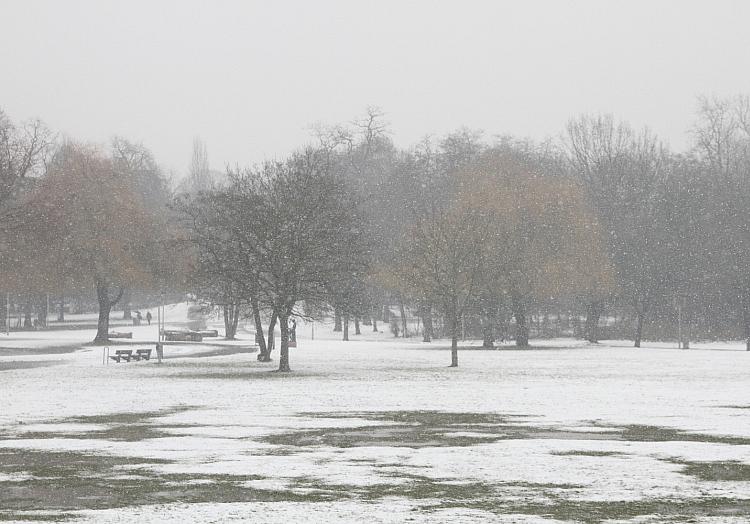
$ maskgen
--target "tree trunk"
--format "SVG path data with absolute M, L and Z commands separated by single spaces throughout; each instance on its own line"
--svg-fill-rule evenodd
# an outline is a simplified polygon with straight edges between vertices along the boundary
M 269 357 L 275 346 L 275 329 L 278 318 L 278 315 L 275 311 L 272 315 L 269 325 L 268 331 L 267 342 L 267 353 Z
M 28 330 L 33 329 L 32 310 L 32 305 L 31 301 L 27 301 L 24 307 L 24 313 L 23 328 Z
M 233 321 L 232 330 L 232 336 L 234 337 L 236 334 L 240 313 L 240 305 L 236 303 L 235 308 Z
M 423 326 L 423 342 L 431 342 L 433 334 L 432 309 L 431 304 L 427 303 L 429 304 L 424 305 L 422 310 Z
M 233 307 L 226 304 L 222 306 L 222 310 L 225 329 L 225 339 L 230 340 L 234 340 L 234 335 L 231 331 Z
M 131 290 L 127 289 L 123 295 L 123 320 L 132 320 L 131 309 Z
M 585 333 L 581 333 L 580 316 L 579 314 L 576 310 L 576 313 L 573 318 L 573 329 L 574 337 L 578 338 L 580 337 L 585 338 Z
M 282 313 L 279 317 L 280 331 L 281 332 L 280 339 L 280 354 L 278 371 L 283 372 L 289 372 L 291 371 L 289 363 L 289 339 L 288 320 L 288 316 L 286 313 Z
M 512 299 L 513 313 L 516 323 L 516 346 L 525 348 L 529 346 L 529 329 L 527 324 L 526 311 L 525 305 L 520 297 L 514 295 Z
M 121 288 L 118 294 L 114 300 L 110 300 L 109 295 L 109 286 L 107 282 L 103 281 L 96 281 L 96 288 L 97 298 L 99 309 L 97 331 L 94 341 L 94 343 L 104 344 L 109 342 L 108 336 L 109 328 L 109 318 L 112 307 L 119 301 L 125 291 Z
M 39 327 L 45 328 L 47 327 L 48 309 L 48 302 L 47 295 L 41 295 L 38 302 L 37 317 L 37 322 Z
M 746 340 L 746 351 L 750 351 L 750 290 L 746 290 L 743 294 L 743 301 L 742 299 L 743 308 L 744 333 Z
M 598 343 L 598 326 L 602 308 L 600 302 L 590 302 L 587 306 L 585 329 L 585 336 L 589 343 Z
M 349 341 L 349 319 L 348 315 L 343 315 L 343 341 Z
M 402 337 L 407 338 L 410 336 L 408 332 L 406 312 L 405 307 L 402 300 L 399 303 L 400 314 L 402 323 Z
M 60 322 L 64 322 L 65 318 L 65 310 L 64 312 L 65 304 L 65 298 L 63 294 L 60 295 L 57 321 Z
M 270 353 L 267 349 L 260 312 L 260 308 L 256 298 L 251 298 L 251 305 L 253 312 L 253 316 L 256 332 L 256 342 L 259 347 L 259 352 L 257 360 L 266 362 L 270 361 Z
M 640 311 L 637 311 L 637 316 L 636 329 L 634 341 L 634 347 L 639 348 L 641 347 L 642 333 L 643 332 L 644 318 L 645 314 Z
M 333 331 L 336 332 L 341 332 L 342 330 L 342 326 L 341 315 L 340 315 L 338 310 L 334 310 L 334 326 Z
M 8 314 L 6 298 L 7 295 L 4 293 L 0 293 L 0 315 L 2 315 L 2 318 L 0 318 L 0 326 L 2 326 L 4 332 L 7 328 L 9 330 L 10 325 L 6 327 L 6 322 L 8 322 Z
M 483 347 L 486 349 L 495 349 L 494 342 L 495 338 L 494 331 L 494 320 L 491 314 L 485 312 L 481 319 L 481 324 L 483 336 Z
M 680 341 L 678 345 L 683 349 L 690 349 L 690 341 L 692 321 L 691 308 L 687 307 L 683 307 L 683 304 L 680 304 L 678 315 Z
M 459 316 L 454 305 L 449 313 L 451 317 L 451 363 L 450 367 L 458 367 L 458 341 L 460 333 L 459 323 L 460 321 Z
M 238 322 L 240 305 L 236 304 L 227 304 L 223 306 L 223 315 L 225 327 L 225 338 L 228 340 L 235 340 Z
M 359 317 L 355 316 L 354 320 L 355 334 L 356 335 L 361 335 L 360 325 L 360 321 Z
M 390 322 L 390 310 L 389 306 L 385 305 L 384 305 L 382 309 L 382 321 L 387 324 Z
M 377 322 L 376 318 L 373 317 L 372 321 L 373 331 L 374 332 L 378 332 Z

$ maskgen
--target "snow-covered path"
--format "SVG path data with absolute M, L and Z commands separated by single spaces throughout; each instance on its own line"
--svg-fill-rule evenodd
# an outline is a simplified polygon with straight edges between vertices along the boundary
M 0 355 L 0 515 L 1 519 L 55 515 L 91 522 L 324 521 L 508 521 L 602 521 L 610 518 L 673 519 L 689 516 L 708 522 L 745 522 L 750 515 L 750 355 L 731 345 L 683 351 L 666 347 L 628 348 L 625 343 L 589 347 L 568 339 L 541 343 L 534 350 L 461 350 L 459 369 L 448 369 L 449 355 L 444 341 L 430 344 L 367 333 L 348 343 L 335 340 L 327 327 L 316 326 L 316 340 L 309 340 L 310 326 L 300 326 L 300 347 L 292 350 L 292 375 L 270 373 L 274 365 L 256 363 L 254 354 L 169 359 L 160 366 L 147 362 L 103 366 L 101 348 L 86 348 L 70 353 Z M 186 357 L 200 350 L 199 346 L 167 347 L 174 357 Z M 85 341 L 90 334 L 71 330 L 62 345 Z M 39 367 L 11 365 L 35 360 L 54 365 Z M 26 340 L 26 348 L 43 346 Z

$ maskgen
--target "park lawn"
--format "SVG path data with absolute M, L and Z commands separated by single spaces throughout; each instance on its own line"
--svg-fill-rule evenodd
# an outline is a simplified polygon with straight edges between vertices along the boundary
M 750 515 L 750 358 L 740 344 L 712 344 L 685 351 L 660 343 L 635 349 L 620 341 L 590 346 L 571 340 L 533 341 L 533 349 L 485 351 L 471 344 L 460 352 L 460 367 L 452 370 L 446 341 L 430 343 L 367 332 L 347 343 L 335 340 L 329 326 L 317 325 L 311 341 L 311 325 L 299 325 L 299 347 L 291 350 L 292 374 L 273 373 L 276 363 L 257 363 L 254 354 L 230 350 L 249 342 L 210 341 L 209 351 L 199 345 L 166 347 L 168 358 L 161 366 L 151 362 L 102 365 L 102 348 L 85 346 L 89 332 L 66 331 L 55 346 L 53 333 L 33 336 L 14 332 L 0 344 L 16 350 L 0 354 L 0 521 L 143 522 L 263 521 L 356 522 L 572 522 L 746 522 Z

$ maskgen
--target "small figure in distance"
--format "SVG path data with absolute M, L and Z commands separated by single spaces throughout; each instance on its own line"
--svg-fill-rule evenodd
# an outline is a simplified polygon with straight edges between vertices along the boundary
M 152 318 L 152 315 L 150 311 L 148 311 L 146 315 L 146 319 L 149 326 L 150 326 Z

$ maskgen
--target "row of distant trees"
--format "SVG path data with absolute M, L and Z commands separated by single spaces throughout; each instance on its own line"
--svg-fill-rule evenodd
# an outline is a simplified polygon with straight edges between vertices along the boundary
M 407 213 L 388 228 L 395 233 L 385 281 L 421 308 L 423 318 L 436 306 L 446 318 L 453 349 L 452 364 L 456 365 L 459 324 L 468 314 L 479 318 L 486 346 L 492 346 L 503 315 L 512 315 L 517 346 L 528 346 L 528 313 L 531 308 L 565 308 L 586 314 L 585 337 L 596 343 L 600 318 L 604 311 L 631 311 L 635 347 L 640 346 L 646 324 L 652 319 L 681 317 L 681 343 L 687 348 L 690 337 L 735 335 L 739 332 L 725 325 L 737 325 L 750 350 L 750 214 L 747 207 L 750 196 L 750 104 L 745 96 L 730 99 L 700 99 L 690 152 L 675 154 L 648 130 L 637 131 L 609 116 L 583 117 L 570 121 L 561 141 L 539 143 L 503 138 L 488 144 L 471 132 L 456 133 L 434 145 L 427 141 L 408 153 L 399 153 L 401 166 L 390 171 L 394 193 L 373 207 L 394 212 L 390 202 Z
M 193 240 L 202 256 L 211 253 L 200 277 L 205 283 L 213 273 L 216 291 L 223 288 L 274 311 L 272 319 L 293 309 L 279 313 L 262 282 L 279 262 L 270 257 L 265 267 L 257 247 L 268 230 L 295 231 L 303 221 L 293 216 L 266 221 L 241 214 L 263 210 L 263 198 L 257 196 L 233 207 L 226 204 L 243 193 L 299 163 L 300 158 L 318 158 L 315 182 L 295 182 L 282 198 L 294 212 L 304 213 L 312 205 L 322 215 L 347 208 L 352 229 L 343 234 L 334 227 L 303 229 L 299 237 L 314 245 L 317 238 L 331 259 L 313 258 L 303 249 L 272 248 L 283 261 L 292 261 L 310 288 L 293 296 L 296 304 L 333 313 L 347 340 L 349 320 L 376 325 L 385 306 L 418 312 L 426 341 L 433 337 L 433 315 L 439 315 L 452 342 L 452 365 L 458 365 L 457 343 L 468 320 L 480 325 L 485 346 L 493 348 L 496 338 L 511 335 L 519 347 L 528 346 L 530 311 L 569 311 L 585 316 L 584 336 L 597 343 L 601 316 L 614 314 L 631 318 L 633 343 L 639 347 L 648 323 L 657 320 L 660 331 L 670 330 L 679 315 L 681 344 L 687 347 L 691 337 L 750 336 L 750 291 L 747 265 L 750 228 L 744 205 L 748 197 L 748 104 L 746 96 L 730 99 L 701 99 L 688 153 L 675 154 L 648 129 L 638 131 L 608 116 L 585 116 L 570 121 L 561 139 L 539 143 L 506 137 L 486 142 L 480 134 L 463 129 L 439 140 L 426 139 L 407 151 L 394 147 L 380 113 L 374 109 L 348 126 L 315 127 L 317 146 L 283 162 L 231 174 L 229 186 L 203 194 L 203 204 L 191 207 Z M 261 281 L 260 288 L 238 291 L 243 283 Z M 327 188 L 322 197 L 310 188 L 317 184 Z M 350 264 L 342 269 L 335 265 L 344 255 Z M 234 261 L 228 253 L 244 256 L 244 262 Z M 220 242 L 227 252 L 205 244 Z M 227 276 L 215 268 L 225 265 Z
M 500 326 L 511 326 L 517 346 L 528 346 L 528 315 L 530 311 L 571 311 L 585 315 L 584 336 L 597 343 L 601 315 L 623 313 L 633 319 L 632 337 L 637 348 L 649 322 L 657 321 L 660 331 L 669 331 L 679 318 L 681 345 L 688 347 L 690 338 L 738 336 L 750 340 L 750 214 L 747 207 L 750 196 L 750 105 L 745 95 L 729 99 L 700 98 L 689 152 L 675 154 L 648 129 L 638 131 L 610 116 L 584 116 L 570 121 L 561 139 L 540 143 L 504 137 L 487 143 L 476 133 L 461 131 L 436 142 L 426 140 L 408 152 L 393 151 L 387 140 L 381 141 L 385 167 L 380 188 L 368 190 L 373 215 L 378 215 L 391 237 L 377 264 L 383 284 L 419 309 L 428 339 L 433 308 L 443 316 L 452 342 L 452 365 L 457 365 L 458 328 L 469 316 L 478 320 L 486 347 L 492 347 Z
M 461 326 L 478 324 L 486 347 L 493 347 L 497 339 L 512 336 L 518 346 L 527 346 L 531 312 L 568 312 L 584 319 L 585 338 L 596 343 L 603 315 L 632 318 L 632 337 L 637 347 L 650 326 L 669 333 L 679 316 L 681 343 L 687 347 L 691 338 L 741 336 L 750 340 L 750 213 L 750 104 L 744 96 L 729 99 L 700 98 L 689 151 L 675 154 L 649 130 L 637 130 L 609 116 L 584 116 L 570 121 L 560 139 L 540 142 L 504 137 L 485 141 L 480 133 L 462 129 L 440 139 L 427 138 L 408 150 L 395 147 L 382 113 L 374 108 L 348 125 L 314 126 L 314 143 L 282 159 L 252 167 L 227 169 L 219 179 L 211 176 L 204 144 L 196 143 L 188 183 L 172 188 L 147 148 L 118 138 L 107 149 L 57 140 L 39 121 L 17 126 L 1 114 L 0 197 L 3 289 L 33 294 L 89 289 L 96 293 L 100 314 L 97 342 L 107 340 L 109 310 L 131 289 L 181 290 L 223 310 L 227 337 L 233 337 L 242 316 L 254 323 L 262 360 L 270 360 L 274 328 L 280 326 L 280 370 L 289 370 L 289 325 L 292 317 L 334 316 L 347 340 L 350 321 L 374 326 L 395 306 L 404 318 L 408 309 L 419 315 L 425 341 L 442 334 L 452 339 L 452 365 L 457 365 Z

